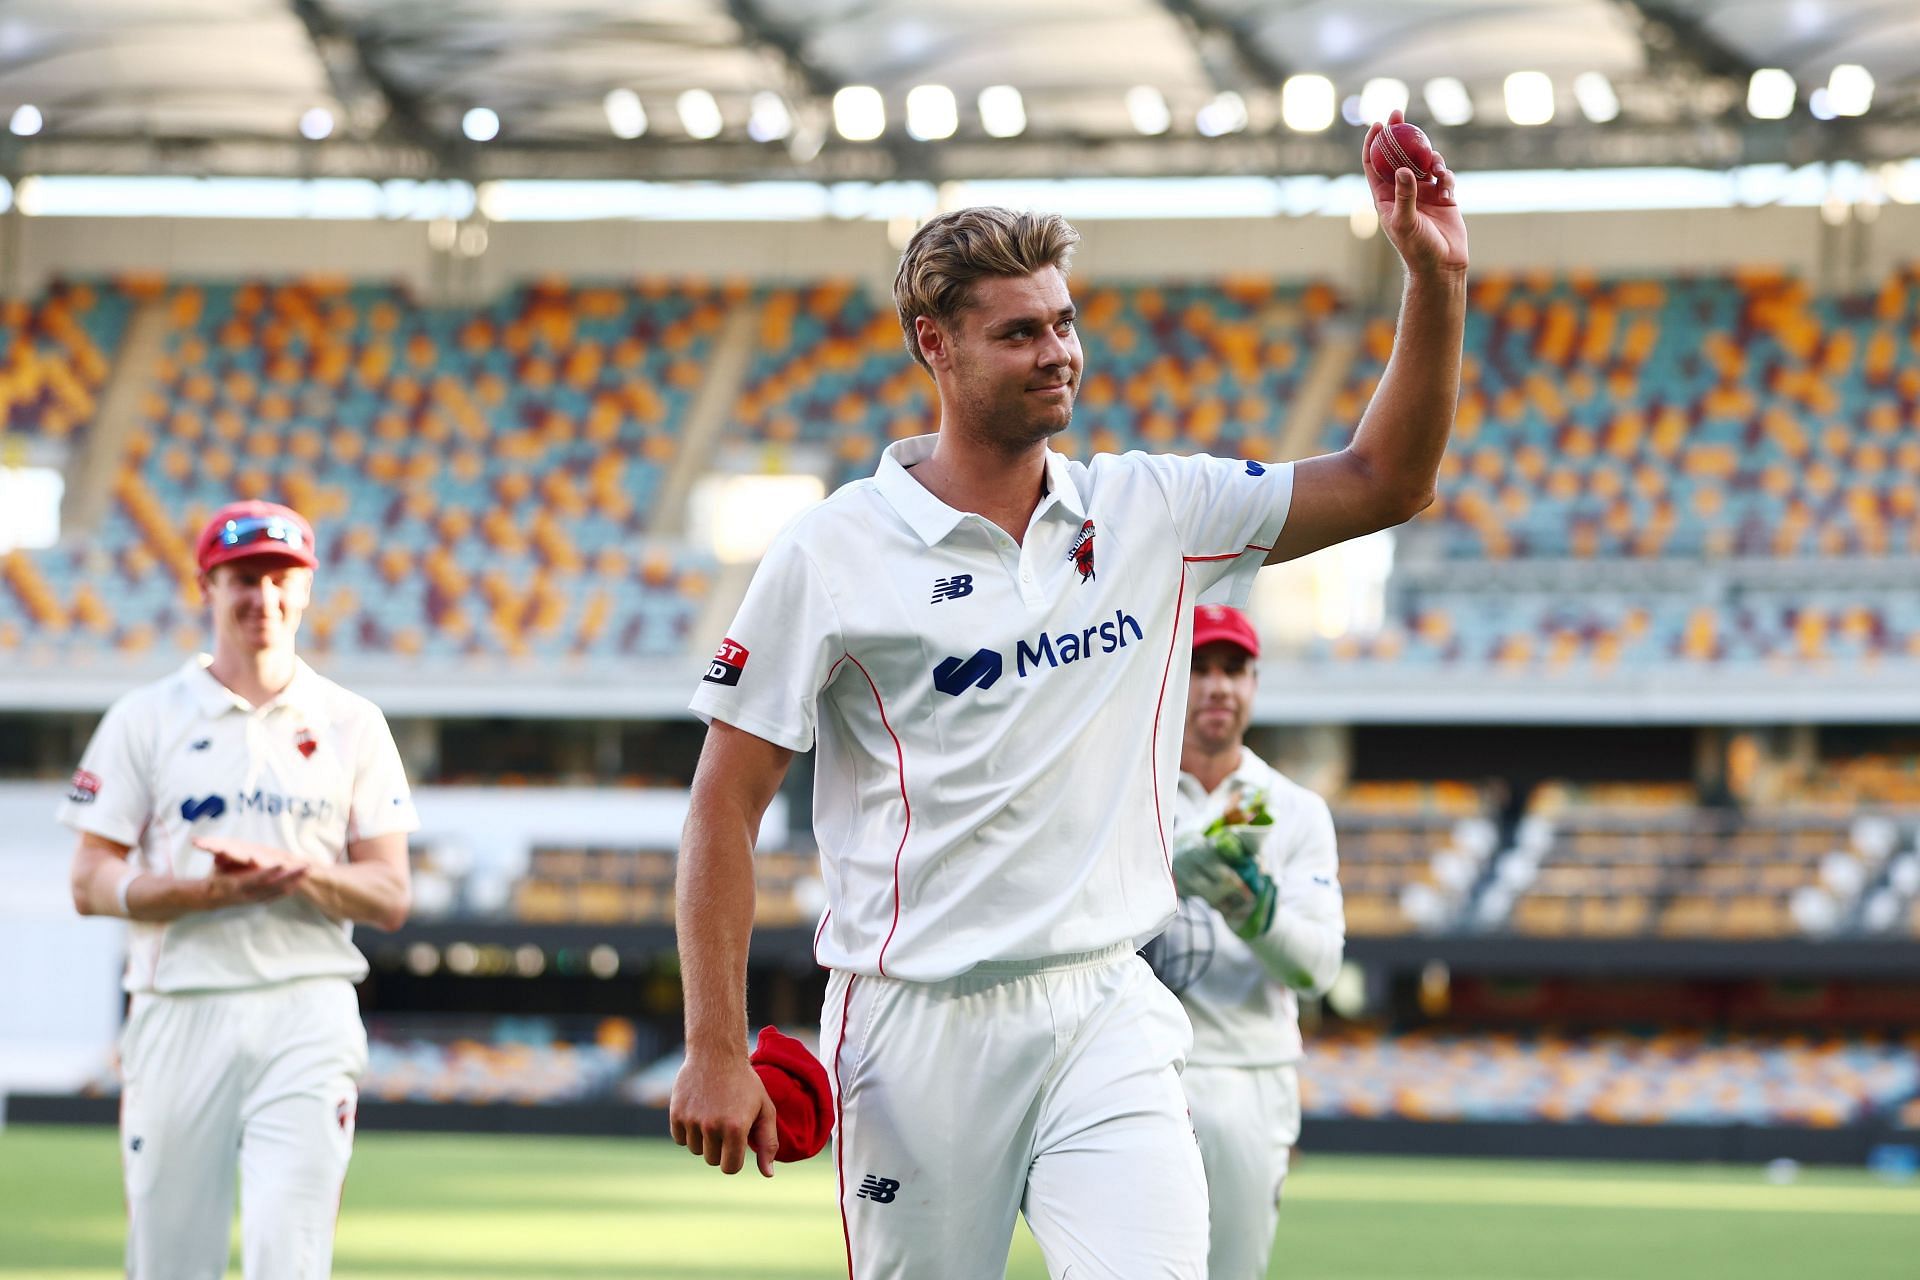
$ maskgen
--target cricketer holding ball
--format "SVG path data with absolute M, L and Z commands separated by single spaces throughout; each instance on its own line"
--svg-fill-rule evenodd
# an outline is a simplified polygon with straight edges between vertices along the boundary
M 686 1058 L 669 1107 L 673 1138 L 729 1174 L 753 1155 L 771 1173 L 775 1112 L 748 1059 L 743 991 L 753 908 L 753 834 L 795 751 L 817 748 L 814 822 L 828 898 L 815 949 L 829 976 L 820 1043 L 837 1102 L 835 1156 L 849 1273 L 860 1280 L 1001 1277 L 1016 1216 L 1024 1213 L 1054 1275 L 1090 1280 L 1204 1276 L 1208 1241 L 1204 1174 L 1178 1077 L 1192 1034 L 1185 1012 L 1135 953 L 1175 912 L 1170 843 L 1194 603 L 1244 596 L 1257 568 L 1407 520 L 1430 501 L 1456 403 L 1465 302 L 1466 235 L 1457 207 L 1418 207 L 1412 174 L 1371 177 L 1383 225 L 1408 267 L 1395 351 L 1349 447 L 1293 465 L 1134 453 L 1071 462 L 1046 443 L 1069 424 L 1084 364 L 1066 272 L 1077 235 L 1060 217 L 977 207 L 934 216 L 907 245 L 894 293 L 909 350 L 937 384 L 939 432 L 890 445 L 876 470 L 799 516 L 771 545 L 691 705 L 709 724 L 682 847 L 676 905 L 686 1007 Z
M 129 918 L 121 1126 L 130 1280 L 218 1280 L 226 1274 L 237 1170 L 240 1178 L 244 1270 L 248 1280 L 308 1280 L 329 1275 L 336 1214 L 352 1144 L 359 1076 L 368 1056 L 354 988 L 368 968 L 351 941 L 352 921 L 393 929 L 404 921 L 410 900 L 406 834 L 419 826 L 394 739 L 377 707 L 317 674 L 295 656 L 295 638 L 317 563 L 311 526 L 296 512 L 273 504 L 242 501 L 218 511 L 196 541 L 200 583 L 213 615 L 213 653 L 123 697 L 109 709 L 87 749 L 58 818 L 81 834 L 71 873 L 78 911 Z
M 1147 949 L 1156 971 L 1182 1001 L 1194 1028 L 1194 1041 L 1182 1079 L 1205 1167 L 1210 1205 L 1209 1280 L 1256 1280 L 1267 1275 L 1281 1192 L 1302 1119 L 1296 1065 L 1302 1050 L 1296 993 L 1324 994 L 1340 968 L 1344 944 L 1344 919 L 1332 818 L 1324 800 L 1276 771 L 1243 745 L 1257 683 L 1258 634 L 1243 614 L 1224 606 L 1202 606 L 1196 612 L 1184 741 L 1174 814 L 1174 872 L 1183 907 L 1169 931 Z

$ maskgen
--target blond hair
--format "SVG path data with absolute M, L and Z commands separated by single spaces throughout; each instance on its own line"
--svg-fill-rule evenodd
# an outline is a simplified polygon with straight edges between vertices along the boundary
M 1080 234 L 1058 214 L 1023 213 L 995 206 L 976 206 L 937 215 L 918 228 L 903 253 L 894 284 L 894 300 L 908 351 L 918 363 L 930 369 L 918 343 L 915 322 L 923 314 L 938 322 L 949 322 L 970 304 L 972 282 L 986 276 L 1015 277 L 1030 275 L 1051 265 L 1066 275 Z

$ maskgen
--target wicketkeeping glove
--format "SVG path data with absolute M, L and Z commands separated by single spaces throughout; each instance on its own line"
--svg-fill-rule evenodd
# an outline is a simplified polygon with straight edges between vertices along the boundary
M 1192 834 L 1176 842 L 1173 867 L 1176 890 L 1183 896 L 1198 896 L 1218 910 L 1239 937 L 1248 939 L 1261 935 L 1271 923 L 1277 896 L 1276 887 L 1259 864 L 1248 841 L 1230 829 L 1211 836 Z

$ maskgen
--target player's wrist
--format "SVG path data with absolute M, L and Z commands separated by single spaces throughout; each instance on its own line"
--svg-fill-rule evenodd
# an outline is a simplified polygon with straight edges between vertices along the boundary
M 130 899 L 130 892 L 133 882 L 143 877 L 145 871 L 130 864 L 123 864 L 118 872 L 112 892 L 117 909 L 116 914 L 124 918 L 133 919 L 133 914 Z
M 685 1044 L 684 1055 L 687 1062 L 703 1069 L 729 1066 L 734 1064 L 749 1065 L 746 1030 L 743 1025 L 736 1034 L 732 1032 L 689 1031 Z
M 1469 264 L 1449 261 L 1443 259 L 1426 260 L 1404 260 L 1405 272 L 1410 287 L 1458 292 L 1464 298 Z

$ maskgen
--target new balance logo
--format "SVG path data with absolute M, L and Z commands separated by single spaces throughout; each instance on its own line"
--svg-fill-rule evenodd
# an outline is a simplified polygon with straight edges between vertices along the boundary
M 970 595 L 973 590 L 971 574 L 960 574 L 955 576 L 935 579 L 930 603 L 937 604 L 945 600 L 957 599 Z
M 868 1175 L 864 1179 L 857 1193 L 857 1198 L 865 1198 L 881 1204 L 893 1203 L 900 1185 L 897 1180 Z
M 198 752 L 207 750 L 211 744 L 211 738 L 202 738 L 193 742 L 190 746 L 191 751 Z
M 976 685 L 986 690 L 1001 678 L 1004 666 L 1002 656 L 995 650 L 982 648 L 969 658 L 948 657 L 935 667 L 933 675 L 934 688 L 953 697 Z

